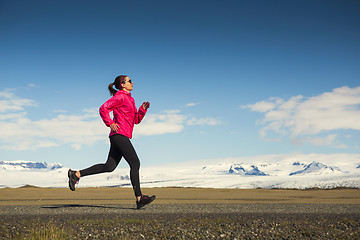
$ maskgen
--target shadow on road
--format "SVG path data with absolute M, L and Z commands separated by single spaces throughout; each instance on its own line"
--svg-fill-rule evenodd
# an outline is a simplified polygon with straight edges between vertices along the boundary
M 53 209 L 70 208 L 96 208 L 113 209 L 121 209 L 136 210 L 136 208 L 127 207 L 115 206 L 111 206 L 95 205 L 91 205 L 73 204 L 63 204 L 61 205 L 55 205 L 47 206 L 43 206 L 40 208 L 49 209 Z

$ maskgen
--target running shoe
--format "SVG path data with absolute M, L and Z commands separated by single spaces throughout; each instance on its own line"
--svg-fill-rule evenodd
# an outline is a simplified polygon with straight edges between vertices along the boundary
M 76 175 L 76 171 L 74 171 L 70 169 L 68 171 L 69 184 L 69 188 L 73 191 L 75 191 L 75 184 L 77 184 L 79 180 L 79 179 Z
M 150 203 L 155 200 L 156 196 L 155 195 L 151 196 L 150 197 L 146 195 L 142 195 L 140 201 L 136 201 L 137 207 L 137 209 L 139 209 Z

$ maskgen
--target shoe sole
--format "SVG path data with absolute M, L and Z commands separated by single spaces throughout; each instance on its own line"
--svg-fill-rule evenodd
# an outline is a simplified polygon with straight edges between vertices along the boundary
M 69 187 L 71 191 L 75 191 L 75 184 L 73 188 L 72 189 L 71 181 L 72 177 L 71 176 L 71 170 L 69 170 L 68 173 L 69 182 L 67 183 L 69 183 Z

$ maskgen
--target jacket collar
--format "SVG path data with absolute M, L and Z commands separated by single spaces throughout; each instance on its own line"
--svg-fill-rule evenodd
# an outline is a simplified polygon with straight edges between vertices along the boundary
M 131 93 L 124 90 L 120 90 L 118 91 L 117 91 L 116 95 L 119 94 L 124 94 L 130 96 L 131 96 Z

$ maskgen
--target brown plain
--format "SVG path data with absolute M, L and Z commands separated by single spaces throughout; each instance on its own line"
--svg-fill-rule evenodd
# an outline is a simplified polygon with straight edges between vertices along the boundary
M 231 203 L 235 204 L 248 203 L 291 203 L 314 204 L 360 204 L 360 189 L 336 189 L 324 190 L 316 189 L 304 190 L 282 189 L 222 189 L 200 188 L 144 188 L 142 193 L 150 195 L 156 194 L 157 198 L 154 203 L 159 204 L 176 204 L 199 203 Z M 132 204 L 135 200 L 132 188 L 79 188 L 73 192 L 68 189 L 62 188 L 46 188 L 25 187 L 21 188 L 6 188 L 0 189 L 0 205 L 33 205 L 56 204 Z

